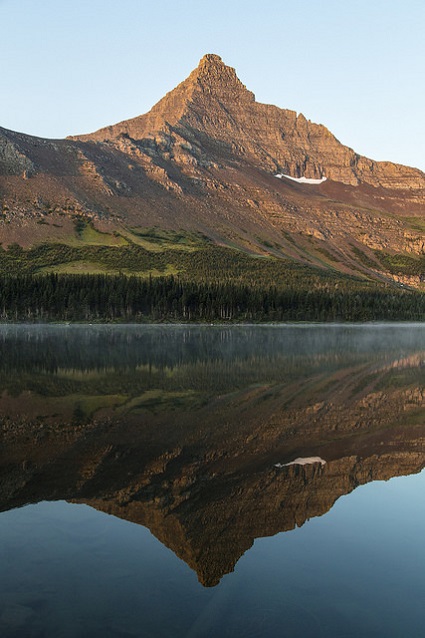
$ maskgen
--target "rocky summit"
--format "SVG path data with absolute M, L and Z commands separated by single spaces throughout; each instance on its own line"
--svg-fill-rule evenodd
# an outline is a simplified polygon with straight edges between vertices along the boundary
M 167 238 L 167 246 L 177 250 L 190 239 L 192 251 L 218 245 L 250 255 L 284 260 L 364 279 L 422 287 L 423 271 L 425 192 L 425 174 L 419 170 L 388 162 L 379 162 L 363 157 L 337 140 L 323 125 L 313 123 L 302 114 L 260 103 L 218 55 L 207 54 L 188 77 L 144 115 L 102 129 L 94 133 L 61 140 L 46 140 L 0 128 L 0 240 L 4 249 L 16 243 L 26 249 L 42 244 L 88 247 L 102 245 L 117 251 L 132 245 L 157 254 Z M 74 254 L 62 263 L 43 263 L 43 267 L 72 273 L 76 262 L 96 269 L 96 255 L 85 252 L 85 261 Z M 157 272 L 167 274 L 166 264 Z

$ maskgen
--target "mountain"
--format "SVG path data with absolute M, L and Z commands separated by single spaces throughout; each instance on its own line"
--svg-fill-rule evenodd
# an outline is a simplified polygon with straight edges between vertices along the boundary
M 324 126 L 315 124 L 293 111 L 259 103 L 218 55 L 205 55 L 196 69 L 146 114 L 88 134 L 61 140 L 40 139 L 0 128 L 0 194 L 3 216 L 0 226 L 0 239 L 4 248 L 15 243 L 27 248 L 43 244 L 72 246 L 74 250 L 48 257 L 34 269 L 55 269 L 62 272 L 111 270 L 90 247 L 103 245 L 112 252 L 135 246 L 151 254 L 153 274 L 170 272 L 170 264 L 157 265 L 157 253 L 167 249 L 199 251 L 218 244 L 251 255 L 272 258 L 373 281 L 401 281 L 420 288 L 422 284 L 424 238 L 425 174 L 418 169 L 364 158 L 339 142 Z M 172 271 L 182 270 L 178 263 L 172 264 Z
M 144 140 L 165 160 L 173 159 L 177 164 L 193 166 L 202 165 L 202 151 L 205 146 L 206 156 L 204 160 L 205 167 L 210 166 L 212 158 L 224 155 L 226 159 L 243 160 L 272 174 L 281 173 L 298 178 L 302 177 L 319 179 L 325 176 L 334 181 L 357 186 L 362 183 L 404 190 L 424 190 L 424 175 L 416 170 L 389 163 L 374 162 L 358 155 L 343 145 L 324 127 L 310 122 L 301 114 L 256 102 L 254 94 L 246 89 L 236 75 L 235 70 L 225 65 L 218 55 L 206 55 L 188 78 L 164 98 L 147 114 L 75 139 L 115 143 L 120 149 L 123 137 L 140 142 Z M 190 162 L 187 156 L 196 158 Z

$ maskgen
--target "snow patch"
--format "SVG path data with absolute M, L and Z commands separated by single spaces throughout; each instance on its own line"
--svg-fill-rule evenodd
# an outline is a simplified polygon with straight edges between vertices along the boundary
M 312 464 L 319 463 L 323 466 L 327 462 L 320 457 L 316 456 L 314 457 L 301 457 L 297 458 L 293 461 L 284 464 L 278 463 L 273 466 L 279 468 L 287 467 L 294 465 L 307 465 Z
M 298 183 L 307 184 L 320 184 L 324 182 L 328 178 L 324 177 L 318 179 L 302 177 L 298 178 L 292 177 L 288 175 L 280 173 L 279 173 L 274 176 L 280 179 L 285 178 L 294 181 Z

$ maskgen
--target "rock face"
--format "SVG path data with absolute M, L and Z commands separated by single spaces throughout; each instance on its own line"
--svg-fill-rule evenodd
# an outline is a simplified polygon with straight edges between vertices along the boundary
M 272 254 L 322 266 L 324 250 L 332 253 L 332 267 L 347 272 L 364 272 L 373 250 L 419 254 L 423 252 L 422 221 L 425 204 L 425 175 L 419 170 L 387 162 L 377 162 L 361 156 L 339 142 L 324 126 L 312 123 L 301 114 L 256 102 L 253 94 L 239 80 L 234 69 L 225 65 L 219 56 L 210 54 L 203 57 L 196 69 L 146 114 L 102 129 L 92 134 L 61 140 L 45 140 L 0 129 L 0 194 L 3 216 L 0 220 L 0 240 L 6 246 L 13 241 L 26 245 L 50 239 L 61 240 L 70 232 L 63 218 L 75 213 L 89 216 L 106 232 L 118 231 L 123 227 L 159 227 L 200 232 L 217 242 L 230 242 L 248 252 L 264 253 L 264 240 L 272 249 Z M 282 178 L 276 179 L 276 175 L 317 181 L 311 184 Z M 360 259 L 353 247 L 367 252 L 366 261 Z M 44 228 L 35 226 L 41 214 Z
M 24 154 L 18 148 L 9 138 L 8 133 L 5 129 L 0 129 L 0 173 L 11 175 L 21 175 L 24 177 L 30 177 L 34 172 L 34 166 L 31 160 Z

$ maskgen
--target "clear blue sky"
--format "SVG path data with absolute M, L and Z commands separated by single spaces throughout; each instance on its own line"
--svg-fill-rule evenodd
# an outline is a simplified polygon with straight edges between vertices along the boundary
M 343 142 L 360 153 L 379 160 L 387 159 L 425 169 L 425 132 L 424 115 L 425 93 L 425 0 L 261 0 L 155 0 L 0 0 L 0 49 L 1 73 L 0 126 L 40 136 L 57 137 L 86 132 L 144 113 L 169 90 L 185 78 L 206 52 L 218 53 L 227 64 L 236 68 L 239 77 L 256 95 L 257 100 L 302 112 L 307 118 L 325 125 Z

